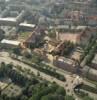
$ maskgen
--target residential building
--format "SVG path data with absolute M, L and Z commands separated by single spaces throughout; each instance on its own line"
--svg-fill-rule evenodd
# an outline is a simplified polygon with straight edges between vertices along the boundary
M 59 32 L 59 39 L 63 41 L 70 41 L 74 43 L 75 44 L 77 44 L 86 45 L 91 37 L 92 34 L 90 29 L 85 27 L 84 28 L 82 27 L 76 27 L 78 28 L 70 27 L 72 28 L 67 29 L 69 30 L 65 29 L 64 32 Z M 66 28 L 67 28 L 67 27 L 66 26 Z
M 55 57 L 53 61 L 53 63 L 56 67 L 61 68 L 64 70 L 66 70 L 70 72 L 75 72 L 76 70 L 76 65 L 75 61 L 68 58 L 62 57 Z
M 17 47 L 21 44 L 21 42 L 12 40 L 3 39 L 1 42 L 1 47 L 5 49 L 8 48 L 6 49 Z

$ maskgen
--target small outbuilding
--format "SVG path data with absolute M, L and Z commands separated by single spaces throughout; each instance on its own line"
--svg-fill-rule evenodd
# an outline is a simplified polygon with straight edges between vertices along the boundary
M 20 45 L 20 42 L 18 41 L 11 40 L 3 39 L 1 42 L 2 49 L 3 48 L 12 48 L 16 47 Z

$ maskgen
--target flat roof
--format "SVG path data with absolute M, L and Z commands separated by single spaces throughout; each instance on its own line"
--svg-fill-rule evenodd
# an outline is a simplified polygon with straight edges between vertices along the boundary
M 78 26 L 76 27 L 77 31 L 79 29 L 86 29 L 88 27 L 86 26 Z
M 8 17 L 6 18 L 0 18 L 0 21 L 10 21 L 15 22 L 17 20 L 14 18 Z
M 74 65 L 74 61 L 68 58 L 63 57 L 59 57 L 58 61 L 66 63 L 72 65 Z
M 64 29 L 62 28 L 69 29 L 69 25 L 58 25 L 57 28 L 60 29 Z
M 22 26 L 34 28 L 35 26 L 35 24 L 31 24 L 25 23 L 21 23 L 18 25 Z
M 72 29 L 79 30 L 83 30 L 87 28 L 87 26 L 79 26 L 81 25 L 77 26 L 71 25 L 72 26 L 66 25 L 58 25 L 57 28 L 60 29 Z
M 12 45 L 17 46 L 21 43 L 18 41 L 8 40 L 4 39 L 0 42 L 3 44 L 8 44 Z
M 67 33 L 59 33 L 59 36 L 60 40 L 65 41 L 69 41 L 75 43 L 75 44 L 79 42 L 78 35 L 79 37 L 79 34 L 75 34 L 66 32 Z

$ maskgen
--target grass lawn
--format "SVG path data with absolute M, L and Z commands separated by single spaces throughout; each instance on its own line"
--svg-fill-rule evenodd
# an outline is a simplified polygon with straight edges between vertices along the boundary
M 19 35 L 19 39 L 27 39 L 30 35 L 32 32 L 20 32 Z

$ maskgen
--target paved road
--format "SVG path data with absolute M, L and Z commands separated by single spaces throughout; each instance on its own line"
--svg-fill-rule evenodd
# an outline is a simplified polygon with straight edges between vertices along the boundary
M 0 62 L 13 63 L 15 66 L 18 65 L 25 69 L 27 69 L 31 71 L 36 75 L 37 75 L 38 70 L 37 70 L 30 66 L 19 61 L 11 59 L 8 55 L 7 53 L 3 52 L 1 53 L 0 54 Z M 63 82 L 59 80 L 57 80 L 57 79 L 42 72 L 40 72 L 40 75 L 45 79 L 51 82 L 55 81 L 55 82 L 61 86 L 65 87 L 64 86 L 65 82 Z
M 67 90 L 65 91 L 69 93 L 68 94 L 72 95 L 79 100 L 81 99 L 77 98 L 77 97 L 74 93 L 73 91 L 74 83 L 75 85 L 78 80 L 76 80 L 76 76 L 78 75 L 70 75 L 66 73 L 65 74 L 62 70 L 62 72 L 58 70 L 58 72 L 64 75 L 66 79 L 66 82 L 63 82 L 53 77 L 42 72 L 40 72 L 40 76 L 44 79 L 45 79 L 51 82 L 55 82 L 59 85 L 65 88 Z M 39 71 L 32 67 L 19 61 L 11 59 L 9 56 L 10 55 L 6 52 L 0 52 L 0 62 L 12 63 L 16 66 L 17 65 L 21 66 L 21 68 L 30 70 L 31 71 L 32 71 L 36 76 L 38 71 L 39 73 Z M 90 84 L 90 83 L 84 80 L 85 83 Z
M 70 93 L 67 93 L 71 95 L 73 92 L 72 85 L 71 86 L 72 83 L 70 82 L 74 80 L 74 78 L 69 75 L 65 74 L 63 75 L 65 76 L 67 81 L 65 82 L 63 82 L 53 77 L 42 72 L 40 72 L 40 76 L 44 79 L 45 79 L 51 82 L 55 82 L 59 85 L 63 87 L 67 90 L 67 92 L 68 92 Z M 0 62 L 12 63 L 16 66 L 17 65 L 21 66 L 23 69 L 27 69 L 31 71 L 32 71 L 36 76 L 38 71 L 39 73 L 39 71 L 28 65 L 16 60 L 14 60 L 10 58 L 8 53 L 6 52 L 0 52 Z M 68 85 L 68 86 L 67 87 L 67 85 Z M 73 95 L 74 95 L 75 94 L 73 94 Z M 69 90 L 69 91 L 68 91 L 68 90 Z
M 52 65 L 45 62 L 44 63 L 56 69 L 56 73 L 57 72 L 65 76 L 68 82 L 70 79 L 71 81 L 75 79 L 77 76 L 76 74 L 72 74 L 71 72 L 66 72 L 68 71 L 63 70 Z M 81 78 L 84 84 L 86 84 L 90 86 L 95 87 L 95 85 L 91 83 L 84 78 L 83 79 Z

